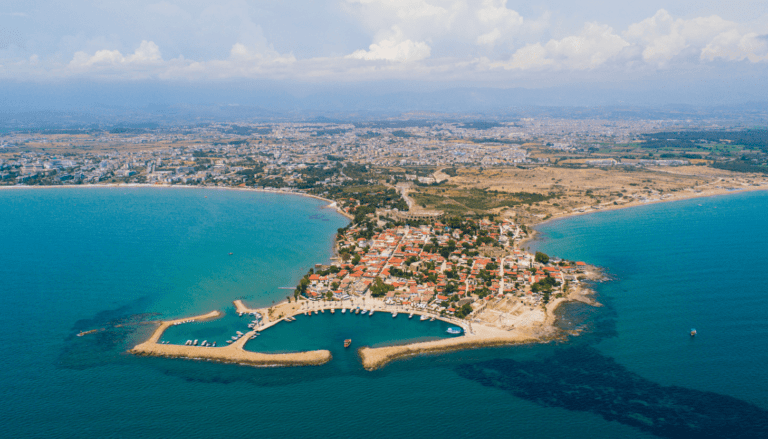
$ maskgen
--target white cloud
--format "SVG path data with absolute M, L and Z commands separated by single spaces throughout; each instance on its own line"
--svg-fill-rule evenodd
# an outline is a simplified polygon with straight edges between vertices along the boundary
M 368 50 L 358 50 L 346 56 L 345 58 L 367 60 L 382 60 L 400 62 L 409 62 L 418 61 L 429 57 L 431 52 L 431 47 L 424 42 L 415 42 L 409 39 L 405 39 L 402 32 L 399 27 L 393 26 L 390 36 L 379 39 L 379 41 L 370 45 Z
M 735 30 L 721 33 L 710 42 L 701 52 L 701 59 L 711 61 L 718 59 L 733 61 L 741 61 L 746 59 L 754 63 L 764 61 L 768 61 L 768 36 L 755 33 L 741 34 Z
M 666 10 L 661 9 L 655 15 L 640 22 L 631 25 L 623 34 L 625 38 L 643 48 L 642 55 L 644 61 L 658 65 L 664 65 L 688 49 L 692 54 L 697 55 L 704 46 L 720 33 L 732 30 L 736 27 L 736 23 L 725 20 L 717 16 L 701 17 L 688 20 L 680 19 L 674 19 Z
M 552 39 L 544 45 L 537 43 L 528 45 L 516 51 L 509 62 L 498 64 L 506 69 L 535 69 L 547 66 L 554 68 L 561 68 L 579 70 L 594 69 L 621 52 L 629 43 L 614 33 L 611 27 L 594 23 L 587 23 L 579 35 L 569 36 L 559 40 Z
M 70 65 L 73 68 L 140 65 L 147 64 L 158 63 L 162 61 L 162 57 L 159 48 L 154 42 L 144 40 L 132 55 L 124 56 L 119 50 L 99 50 L 90 56 L 86 53 L 81 51 L 75 53 Z

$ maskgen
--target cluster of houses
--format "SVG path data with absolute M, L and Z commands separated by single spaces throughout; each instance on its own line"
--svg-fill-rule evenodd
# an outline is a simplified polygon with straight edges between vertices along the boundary
M 379 230 L 370 238 L 365 224 L 354 224 L 337 237 L 339 260 L 331 266 L 321 267 L 307 275 L 305 296 L 311 300 L 343 300 L 357 296 L 372 296 L 381 298 L 387 303 L 463 316 L 467 313 L 458 311 L 468 304 L 475 310 L 486 302 L 499 297 L 514 296 L 540 302 L 545 295 L 562 293 L 565 285 L 576 280 L 585 263 L 573 263 L 552 259 L 545 262 L 537 261 L 535 256 L 519 249 L 516 244 L 526 236 L 523 230 L 511 221 L 494 222 L 483 220 L 452 220 L 445 223 L 435 221 L 428 225 L 412 226 L 386 223 L 390 226 Z M 546 279 L 548 287 L 544 291 L 534 287 Z

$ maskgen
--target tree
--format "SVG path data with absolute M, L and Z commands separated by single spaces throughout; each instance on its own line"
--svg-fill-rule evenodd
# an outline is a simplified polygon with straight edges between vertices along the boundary
M 390 285 L 384 283 L 380 277 L 376 277 L 373 283 L 370 287 L 371 295 L 374 297 L 380 297 L 385 296 L 387 292 L 394 290 L 394 286 Z
M 543 264 L 547 264 L 549 261 L 549 256 L 542 252 L 537 251 L 535 255 L 535 261 Z

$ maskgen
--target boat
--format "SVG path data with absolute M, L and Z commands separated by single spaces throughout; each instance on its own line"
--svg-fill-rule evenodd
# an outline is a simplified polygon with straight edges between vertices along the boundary
M 374 310 L 372 309 L 371 309 L 368 314 L 370 316 L 372 316 L 374 314 Z
M 423 321 L 428 319 L 429 317 L 427 315 L 423 315 L 420 317 L 420 321 Z
M 198 341 L 196 338 L 193 343 L 193 346 L 197 346 L 198 345 Z
M 231 253 L 230 251 L 229 255 L 233 255 L 232 251 Z
M 216 347 L 216 342 L 213 342 L 212 347 Z
M 430 321 L 434 321 L 435 319 L 435 317 L 431 317 L 430 320 Z
M 207 344 L 207 340 L 204 340 L 201 344 L 201 346 L 207 346 L 208 342 Z
M 315 309 L 314 314 L 317 315 L 318 313 L 317 309 L 316 311 Z
M 363 315 L 367 314 L 368 310 L 364 310 L 366 309 L 362 310 L 361 314 Z
M 346 348 L 350 346 L 352 341 L 351 339 L 347 339 L 345 340 L 344 341 L 344 347 Z
M 359 314 L 360 313 L 360 309 L 358 307 L 355 311 L 355 314 Z
M 330 310 L 331 314 L 335 314 L 335 309 L 333 308 L 331 309 Z
M 392 312 L 392 317 L 395 318 L 398 314 L 398 312 L 394 311 L 396 312 Z
M 244 333 L 240 331 L 236 331 L 236 333 L 238 336 L 242 336 L 243 334 Z
M 455 327 L 451 327 L 446 330 L 446 333 L 453 334 L 461 334 L 462 330 L 459 328 Z
M 233 341 L 231 340 L 227 340 L 226 342 L 231 344 Z
M 259 334 L 254 334 L 249 338 L 251 339 L 255 339 L 258 335 Z
M 346 308 L 342 308 L 342 314 L 346 313 Z
M 414 313 L 410 313 L 408 318 L 411 319 L 414 315 Z
M 692 337 L 696 336 L 697 332 L 698 331 L 694 328 L 692 328 L 690 332 L 690 336 Z
M 323 310 L 322 308 L 321 313 L 324 313 L 324 309 Z

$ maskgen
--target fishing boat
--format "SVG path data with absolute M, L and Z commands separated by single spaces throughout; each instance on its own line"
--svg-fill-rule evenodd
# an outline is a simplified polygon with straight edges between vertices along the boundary
M 446 333 L 453 334 L 461 334 L 462 330 L 459 328 L 455 327 L 451 327 L 446 330 Z
M 197 346 L 198 345 L 198 341 L 196 338 L 193 343 L 193 346 Z
M 360 309 L 358 307 L 355 311 L 355 314 L 359 314 L 360 313 Z
M 420 317 L 420 321 L 423 321 L 428 319 L 429 317 L 427 315 L 423 315 Z
M 698 331 L 694 328 L 692 328 L 690 332 L 690 336 L 692 337 L 696 336 L 697 332 Z
M 351 339 L 347 339 L 345 340 L 344 341 L 344 347 L 347 348 L 351 345 L 352 340 Z

